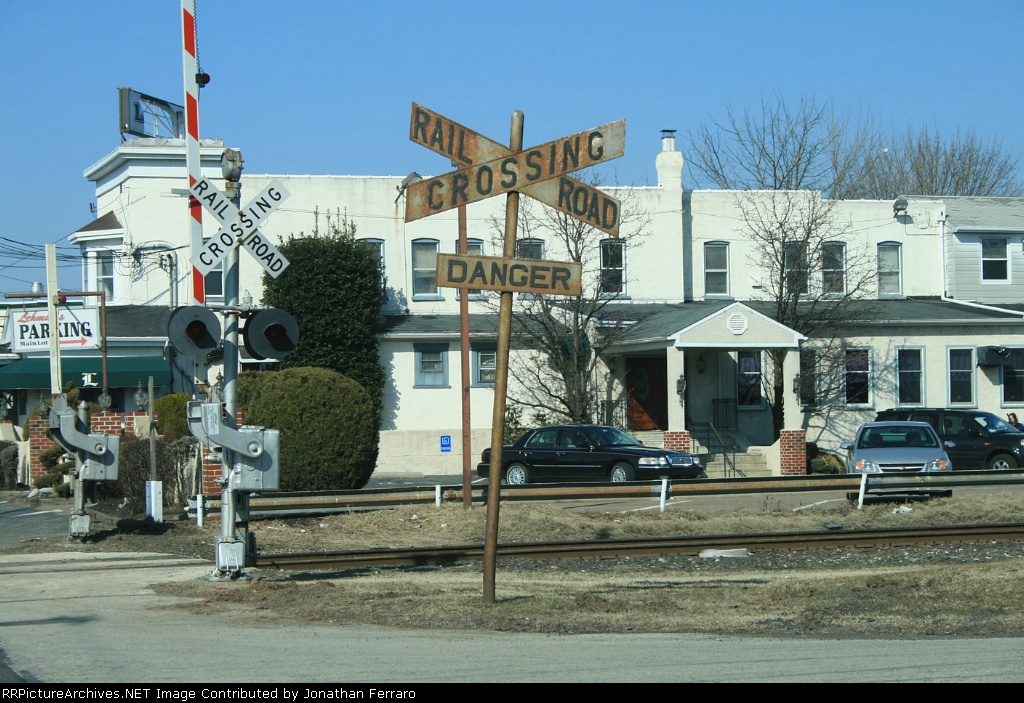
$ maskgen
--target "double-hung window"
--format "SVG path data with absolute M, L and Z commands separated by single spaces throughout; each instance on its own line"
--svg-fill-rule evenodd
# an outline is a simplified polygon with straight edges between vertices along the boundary
M 496 379 L 497 353 L 495 344 L 472 344 L 472 382 L 474 386 L 494 387 Z
M 465 254 L 471 256 L 484 256 L 484 244 L 482 239 L 471 238 L 467 240 L 466 252 L 461 251 L 460 241 L 456 240 L 455 247 L 455 251 L 461 254 Z M 480 289 L 460 289 L 457 289 L 457 296 L 461 296 L 464 292 L 469 295 L 470 299 L 475 299 L 479 300 L 485 298 L 484 292 Z
M 870 391 L 870 351 L 866 349 L 847 349 L 845 356 L 845 400 L 847 405 L 869 405 L 871 396 Z
M 800 404 L 804 406 L 815 406 L 817 402 L 818 370 L 818 350 L 811 347 L 800 347 L 800 372 L 798 388 Z
M 97 262 L 96 265 L 96 290 L 104 292 L 107 305 L 111 304 L 113 298 L 114 288 L 114 252 L 110 250 L 101 250 L 96 253 Z
M 846 245 L 841 242 L 828 242 L 822 246 L 822 293 L 827 296 L 842 296 L 845 292 L 845 261 Z
M 419 239 L 412 242 L 412 265 L 413 299 L 422 299 L 429 300 L 439 298 L 437 282 L 437 257 L 439 246 L 439 241 L 431 239 Z
M 969 348 L 948 348 L 948 373 L 949 405 L 974 405 L 974 347 Z
M 525 238 L 517 240 L 516 247 L 516 258 L 531 259 L 544 259 L 544 240 L 533 238 Z
M 754 407 L 762 405 L 761 384 L 761 351 L 738 351 L 737 356 L 737 406 L 742 407 Z
M 981 239 L 982 273 L 982 281 L 1000 283 L 1009 281 L 1008 241 L 1004 238 L 990 238 L 986 237 Z
M 1009 365 L 1002 366 L 1002 403 L 1007 404 L 1013 404 L 1024 403 L 1024 348 L 1009 348 Z
M 878 274 L 878 292 L 880 297 L 897 296 L 902 295 L 901 262 L 901 244 L 892 242 L 886 242 L 878 245 L 877 250 Z
M 799 295 L 808 294 L 808 272 L 806 243 L 802 241 L 790 241 L 784 243 L 784 266 L 787 294 L 795 293 Z
M 600 290 L 602 297 L 617 297 L 625 294 L 624 241 L 616 238 L 604 239 L 600 242 L 601 263 L 600 278 Z
M 448 373 L 448 344 L 414 344 L 415 360 L 415 386 L 422 388 L 445 388 L 449 386 Z
M 704 245 L 704 262 L 705 296 L 729 296 L 729 273 L 728 269 L 729 251 L 728 243 L 722 242 L 709 242 Z
M 920 348 L 898 348 L 897 353 L 897 397 L 899 406 L 906 406 L 923 405 L 924 401 L 923 359 L 924 350 Z

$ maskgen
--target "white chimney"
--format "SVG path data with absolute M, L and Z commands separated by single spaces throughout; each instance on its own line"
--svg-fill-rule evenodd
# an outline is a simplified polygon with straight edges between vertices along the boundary
M 675 130 L 662 130 L 662 150 L 656 155 L 656 168 L 658 176 L 658 184 L 661 188 L 682 190 L 682 171 L 684 163 L 683 155 L 675 149 Z

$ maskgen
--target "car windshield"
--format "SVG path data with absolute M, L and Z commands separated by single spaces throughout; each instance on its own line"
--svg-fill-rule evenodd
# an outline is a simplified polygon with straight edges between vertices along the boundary
M 596 446 L 642 446 L 641 442 L 621 431 L 614 428 L 606 427 L 599 427 L 595 428 L 590 428 L 588 432 L 596 442 Z
M 864 428 L 858 440 L 857 449 L 903 448 L 935 448 L 939 446 L 937 438 L 934 433 L 929 427 L 918 425 L 888 425 Z
M 983 427 L 985 431 L 991 434 L 1004 433 L 1020 433 L 1017 429 L 994 414 L 988 413 L 971 413 L 971 417 Z

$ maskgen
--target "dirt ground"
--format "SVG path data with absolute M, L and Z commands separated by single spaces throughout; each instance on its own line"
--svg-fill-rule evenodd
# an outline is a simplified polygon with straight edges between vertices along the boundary
M 240 620 L 294 619 L 343 624 L 370 624 L 564 633 L 629 631 L 778 635 L 960 637 L 1024 635 L 1024 601 L 1018 595 L 1024 570 L 1024 542 L 992 543 L 756 554 L 741 558 L 657 557 L 597 560 L 499 561 L 496 582 L 497 604 L 483 604 L 481 564 L 438 567 L 356 569 L 300 573 L 249 569 L 249 580 L 224 583 L 202 580 L 153 586 L 159 592 L 191 598 L 182 608 L 194 613 Z M 821 530 L 826 523 L 848 529 L 897 526 L 1019 522 L 1024 514 L 1024 494 L 1006 492 L 941 499 L 910 505 L 880 504 L 860 510 L 842 501 L 801 512 L 770 509 L 716 515 L 697 511 L 577 512 L 556 504 L 507 504 L 502 507 L 499 542 Z M 260 554 L 482 543 L 485 511 L 445 505 L 287 520 L 262 520 L 251 523 Z M 97 506 L 90 539 L 72 542 L 59 538 L 19 543 L 6 553 L 49 551 L 153 551 L 211 559 L 219 522 L 199 528 L 193 522 L 169 521 L 159 525 L 119 513 L 113 506 Z

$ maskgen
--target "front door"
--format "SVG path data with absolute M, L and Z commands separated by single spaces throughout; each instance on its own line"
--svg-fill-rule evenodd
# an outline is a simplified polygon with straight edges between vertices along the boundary
M 626 360 L 627 414 L 628 429 L 637 431 L 652 430 L 667 430 L 667 361 L 663 358 L 632 358 Z

